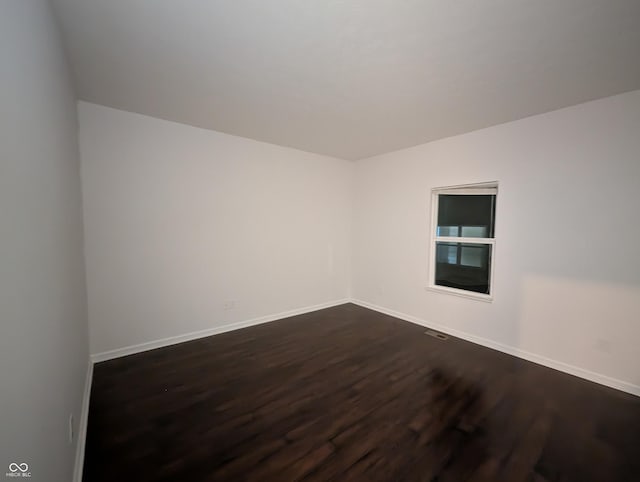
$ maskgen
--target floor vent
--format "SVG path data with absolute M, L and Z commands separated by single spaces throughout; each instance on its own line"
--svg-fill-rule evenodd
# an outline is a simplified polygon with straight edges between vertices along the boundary
M 430 330 L 425 331 L 425 335 L 426 334 L 440 340 L 448 340 L 448 336 L 442 333 L 432 330 L 428 329 Z

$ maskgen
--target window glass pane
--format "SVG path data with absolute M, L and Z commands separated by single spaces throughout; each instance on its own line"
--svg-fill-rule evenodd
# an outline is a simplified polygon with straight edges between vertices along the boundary
M 449 287 L 486 294 L 490 293 L 490 269 L 491 245 L 481 244 L 443 243 L 437 242 L 436 249 L 435 284 L 441 286 Z
M 437 263 L 458 264 L 458 248 L 457 243 L 437 243 L 436 252 L 436 257 Z
M 486 245 L 462 245 L 460 248 L 460 264 L 464 266 L 483 268 L 487 266 L 488 259 Z
M 494 237 L 495 195 L 468 195 L 442 194 L 438 197 L 438 236 Z M 446 231 L 454 234 L 439 234 Z M 454 231 L 455 226 L 460 228 Z
M 458 226 L 438 226 L 437 231 L 437 236 L 459 237 L 459 233 L 460 231 Z
M 489 231 L 487 226 L 461 226 L 461 237 L 488 237 Z

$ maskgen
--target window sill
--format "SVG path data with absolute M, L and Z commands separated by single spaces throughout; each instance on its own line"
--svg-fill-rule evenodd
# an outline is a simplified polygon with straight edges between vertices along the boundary
M 434 285 L 429 286 L 425 287 L 426 290 L 434 292 L 452 295 L 469 299 L 491 303 L 493 302 L 493 296 L 479 293 L 452 288 Z

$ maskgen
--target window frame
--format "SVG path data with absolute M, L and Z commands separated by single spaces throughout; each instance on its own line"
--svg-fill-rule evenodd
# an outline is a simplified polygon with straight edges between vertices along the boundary
M 459 296 L 481 301 L 490 302 L 494 301 L 494 276 L 496 260 L 496 234 L 497 214 L 494 214 L 493 238 L 467 237 L 437 236 L 439 195 L 447 194 L 460 195 L 496 195 L 496 203 L 493 213 L 497 212 L 498 181 L 442 187 L 431 188 L 431 225 L 428 270 L 428 284 L 427 289 L 432 291 Z M 490 245 L 489 294 L 480 293 L 462 289 L 438 285 L 435 281 L 436 261 L 436 247 L 438 242 L 458 243 L 484 245 Z

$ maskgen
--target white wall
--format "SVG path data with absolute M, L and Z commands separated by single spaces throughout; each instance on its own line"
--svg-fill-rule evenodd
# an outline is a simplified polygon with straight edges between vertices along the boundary
M 636 350 L 640 334 L 640 214 L 640 90 L 356 162 L 353 243 L 353 297 L 467 335 L 484 338 L 493 346 L 504 345 L 626 382 L 617 385 L 640 393 L 640 364 Z M 499 180 L 497 208 L 497 242 L 493 304 L 425 290 L 427 284 L 430 202 L 430 189 L 434 187 Z
M 5 0 L 0 3 L 0 474 L 3 478 L 10 463 L 28 463 L 32 481 L 70 482 L 76 446 L 68 442 L 68 420 L 71 413 L 75 414 L 75 432 L 77 430 L 88 358 L 88 344 L 83 256 L 81 198 L 77 137 L 76 103 L 57 29 L 47 2 L 43 0 Z
M 98 353 L 349 297 L 352 162 L 331 158 L 81 102 L 79 108 L 85 217 L 91 353 Z M 229 302 L 236 304 L 232 309 L 224 309 Z

